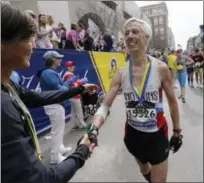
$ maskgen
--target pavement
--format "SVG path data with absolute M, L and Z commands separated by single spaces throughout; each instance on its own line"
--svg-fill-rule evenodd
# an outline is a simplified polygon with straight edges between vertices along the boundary
M 99 139 L 99 147 L 96 148 L 94 153 L 90 159 L 86 163 L 84 167 L 77 172 L 70 182 L 145 182 L 133 157 L 128 152 L 125 147 L 123 142 L 125 119 L 125 109 L 123 95 L 118 95 L 113 104 L 110 115 L 105 124 L 100 130 Z M 184 104 L 179 100 L 179 106 L 183 139 L 183 145 L 177 154 L 170 153 L 169 161 L 168 182 L 203 182 L 203 90 L 196 88 L 192 89 L 187 87 L 186 96 L 186 103 Z M 85 133 L 82 131 L 70 131 L 73 125 L 70 121 L 66 125 L 66 133 L 64 139 L 65 145 L 71 146 L 75 149 L 77 140 Z M 43 150 L 43 157 L 45 164 L 49 165 L 49 150 L 50 140 L 46 140 L 43 136 L 39 139 Z M 165 114 L 168 120 L 169 128 L 169 138 L 172 134 L 172 123 L 166 98 L 164 98 L 164 104 Z M 179 96 L 179 91 L 177 88 L 175 91 L 176 96 Z

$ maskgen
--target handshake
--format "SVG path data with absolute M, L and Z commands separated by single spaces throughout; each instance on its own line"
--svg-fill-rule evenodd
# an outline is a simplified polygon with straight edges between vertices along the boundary
M 78 140 L 77 145 L 77 149 L 82 147 L 83 146 L 87 149 L 85 157 L 85 159 L 88 159 L 91 155 L 92 154 L 95 147 L 98 146 L 98 139 L 97 141 L 98 129 L 93 125 L 91 125 L 87 133 L 82 137 Z

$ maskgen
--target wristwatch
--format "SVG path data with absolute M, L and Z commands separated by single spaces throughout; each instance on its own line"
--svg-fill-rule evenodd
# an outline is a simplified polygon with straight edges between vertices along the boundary
M 173 132 L 179 134 L 181 133 L 181 129 L 173 129 Z
M 99 133 L 99 129 L 93 124 L 92 124 L 88 127 L 87 132 L 88 133 L 93 133 L 91 132 L 96 131 L 97 133 L 97 137 Z

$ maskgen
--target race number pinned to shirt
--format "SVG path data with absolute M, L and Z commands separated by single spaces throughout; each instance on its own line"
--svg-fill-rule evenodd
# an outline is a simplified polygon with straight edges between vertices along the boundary
M 149 108 L 145 107 L 144 102 L 146 97 L 145 95 L 148 82 L 150 76 L 151 66 L 152 68 L 151 62 L 148 57 L 149 62 L 146 67 L 142 80 L 139 91 L 134 86 L 133 81 L 132 66 L 132 62 L 130 59 L 129 64 L 129 70 L 128 68 L 129 75 L 129 79 L 136 98 L 137 98 L 138 104 L 133 108 L 127 108 L 127 111 L 128 121 L 132 126 L 139 127 L 154 127 L 156 124 L 156 111 L 155 107 L 153 108 Z M 159 99 L 154 99 L 157 100 Z

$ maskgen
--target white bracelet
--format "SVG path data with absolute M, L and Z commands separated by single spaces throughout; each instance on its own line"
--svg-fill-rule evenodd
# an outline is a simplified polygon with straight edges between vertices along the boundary
M 105 121 L 108 115 L 109 109 L 109 107 L 108 106 L 104 106 L 103 103 L 99 108 L 95 114 L 95 116 L 100 116 L 104 118 Z

